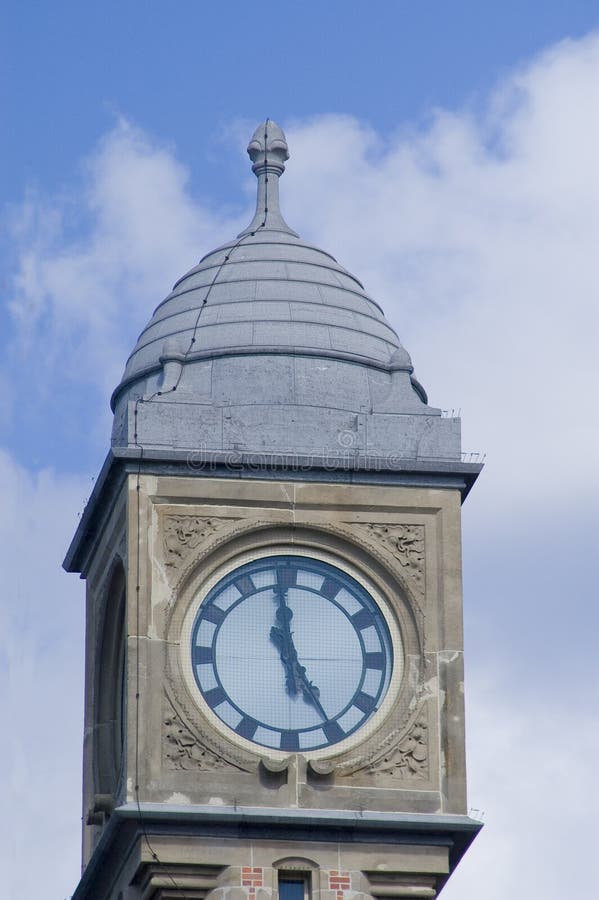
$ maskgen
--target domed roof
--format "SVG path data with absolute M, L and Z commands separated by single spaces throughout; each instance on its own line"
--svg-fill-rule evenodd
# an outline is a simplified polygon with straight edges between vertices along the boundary
M 326 455 L 348 445 L 338 435 L 356 429 L 355 448 L 376 455 L 398 448 L 399 429 L 411 455 L 425 422 L 412 429 L 390 416 L 440 417 L 440 411 L 428 407 L 425 392 L 413 376 L 411 360 L 382 311 L 357 278 L 345 270 L 330 254 L 302 240 L 285 222 L 279 208 L 278 186 L 289 154 L 283 131 L 269 119 L 257 128 L 247 148 L 258 180 L 256 212 L 251 224 L 234 239 L 209 253 L 176 283 L 140 335 L 112 401 L 115 414 L 113 446 L 143 445 L 182 450 L 201 446 L 214 453 L 233 447 L 254 453 L 313 453 L 317 446 Z M 356 422 L 370 416 L 368 426 L 362 435 Z M 135 427 L 131 422 L 131 403 L 135 404 Z M 140 403 L 146 407 L 140 419 Z
M 270 121 L 258 127 L 249 147 L 259 179 L 257 210 L 253 223 L 236 238 L 203 257 L 200 263 L 175 283 L 173 290 L 159 306 L 141 334 L 128 361 L 114 399 L 128 385 L 162 368 L 161 358 L 166 354 L 182 354 L 189 363 L 200 355 L 287 353 L 328 356 L 387 366 L 400 346 L 399 338 L 386 319 L 379 305 L 366 293 L 361 282 L 339 265 L 333 256 L 301 240 L 283 221 L 278 204 L 278 178 L 288 154 L 283 132 Z M 262 149 L 267 129 L 268 159 Z
M 388 364 L 399 346 L 398 336 L 386 320 L 380 308 L 365 292 L 360 282 L 340 266 L 333 257 L 286 232 L 264 228 L 206 254 L 202 261 L 175 284 L 172 292 L 159 306 L 141 335 L 127 363 L 121 387 L 132 380 L 149 375 L 153 368 L 159 368 L 167 340 L 169 353 L 177 349 L 183 355 L 211 354 L 268 353 L 293 352 Z

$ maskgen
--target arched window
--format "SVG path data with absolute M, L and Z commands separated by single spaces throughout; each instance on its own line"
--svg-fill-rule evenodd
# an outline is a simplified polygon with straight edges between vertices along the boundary
M 105 600 L 103 617 L 100 630 L 95 705 L 95 795 L 113 796 L 119 792 L 124 756 L 125 730 L 126 614 L 125 570 L 119 559 L 113 570 Z
M 286 857 L 273 862 L 273 867 L 276 872 L 276 882 L 277 900 L 310 900 L 315 893 L 320 893 L 319 869 L 316 863 L 312 860 L 300 857 Z

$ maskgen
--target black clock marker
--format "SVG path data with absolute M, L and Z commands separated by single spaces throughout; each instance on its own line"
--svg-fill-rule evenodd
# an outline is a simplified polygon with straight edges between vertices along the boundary
M 210 604 L 206 609 L 203 614 L 203 618 L 217 625 L 221 623 L 224 619 L 226 615 L 226 612 L 213 604 Z
M 363 692 L 359 692 L 354 698 L 353 702 L 356 707 L 365 713 L 369 713 L 375 708 L 376 702 L 375 698 Z
M 211 708 L 213 709 L 219 705 L 227 699 L 227 696 L 224 690 L 220 685 L 204 693 L 205 699 Z
M 323 725 L 323 730 L 327 738 L 330 743 L 335 743 L 346 737 L 345 733 L 338 722 L 333 721 L 327 722 Z
M 193 649 L 193 655 L 192 657 L 194 665 L 200 665 L 214 662 L 213 661 L 213 650 L 212 646 L 200 646 L 196 645 Z
M 383 652 L 366 652 L 364 659 L 366 668 L 381 671 L 385 668 L 385 658 Z
M 320 593 L 328 599 L 332 599 L 338 594 L 341 589 L 341 584 L 335 580 L 329 577 L 325 577 L 324 581 L 320 590 Z
M 295 752 L 299 750 L 299 737 L 297 732 L 293 731 L 282 731 L 281 736 L 280 749 L 286 751 Z
M 250 576 L 246 575 L 243 575 L 234 582 L 236 587 L 240 592 L 241 595 L 247 595 L 252 593 L 256 590 L 252 580 Z
M 375 624 L 371 613 L 367 609 L 363 608 L 351 617 L 351 621 L 357 629 L 361 630 Z
M 290 587 L 295 586 L 297 570 L 289 565 L 277 567 L 277 578 L 278 584 L 281 589 L 286 591 Z
M 244 717 L 235 729 L 236 733 L 245 738 L 251 740 L 253 737 L 258 727 L 258 723 L 250 717 Z

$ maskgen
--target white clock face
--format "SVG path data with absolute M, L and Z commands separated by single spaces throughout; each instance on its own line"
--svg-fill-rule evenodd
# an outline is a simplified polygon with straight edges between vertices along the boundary
M 393 651 L 388 625 L 376 602 L 359 582 L 332 564 L 303 556 L 270 556 L 244 564 L 220 580 L 205 597 L 198 610 L 191 633 L 191 661 L 196 687 L 217 718 L 239 736 L 261 746 L 289 752 L 320 749 L 338 743 L 361 728 L 379 709 L 388 690 L 393 667 Z

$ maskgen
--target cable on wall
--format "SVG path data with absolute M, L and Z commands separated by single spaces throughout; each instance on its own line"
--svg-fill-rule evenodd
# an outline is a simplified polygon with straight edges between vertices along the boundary
M 270 121 L 267 117 L 265 124 L 264 136 L 265 156 L 264 160 L 265 172 L 265 185 L 263 219 L 257 228 L 240 236 L 232 246 L 228 249 L 211 282 L 197 314 L 189 344 L 183 355 L 183 362 L 174 385 L 165 391 L 157 390 L 147 398 L 140 398 L 139 402 L 150 402 L 159 396 L 164 396 L 177 390 L 183 374 L 183 368 L 188 357 L 194 349 L 203 311 L 207 305 L 212 290 L 217 283 L 221 273 L 231 260 L 231 256 L 241 245 L 246 240 L 255 236 L 258 231 L 266 227 L 268 212 L 268 169 L 267 128 Z

